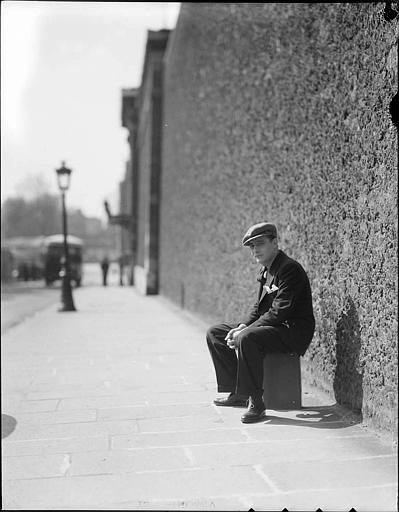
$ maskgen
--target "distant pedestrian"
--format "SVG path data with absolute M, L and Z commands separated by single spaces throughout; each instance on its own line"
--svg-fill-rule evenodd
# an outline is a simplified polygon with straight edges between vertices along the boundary
M 109 267 L 109 261 L 107 257 L 104 257 L 101 262 L 101 266 L 103 279 L 103 286 L 107 286 L 107 279 Z
M 119 266 L 119 282 L 120 286 L 123 286 L 124 284 L 123 280 L 124 268 L 124 260 L 123 255 L 121 255 L 118 260 Z

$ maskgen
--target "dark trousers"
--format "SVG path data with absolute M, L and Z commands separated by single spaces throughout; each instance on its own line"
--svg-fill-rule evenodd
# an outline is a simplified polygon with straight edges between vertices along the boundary
M 218 388 L 218 392 L 232 392 L 246 396 L 261 397 L 263 393 L 263 358 L 268 353 L 291 353 L 292 349 L 284 343 L 280 334 L 282 327 L 269 326 L 248 328 L 237 336 L 239 343 L 237 351 L 228 347 L 227 343 L 224 339 L 229 331 L 237 325 L 218 324 L 208 329 L 206 337 L 208 346 L 215 369 Z

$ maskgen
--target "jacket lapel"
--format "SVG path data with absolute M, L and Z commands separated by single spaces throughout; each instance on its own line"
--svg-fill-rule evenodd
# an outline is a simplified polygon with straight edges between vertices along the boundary
M 266 267 L 263 267 L 260 272 L 260 274 L 257 280 L 260 282 L 258 296 L 258 304 L 261 300 L 262 294 L 264 290 L 264 285 L 266 280 L 264 276 L 265 275 Z
M 275 277 L 275 274 L 279 266 L 279 261 L 282 254 L 283 254 L 281 250 L 279 250 L 279 251 L 271 265 L 270 270 L 268 270 L 267 275 L 266 282 L 263 283 L 270 288 L 273 285 Z M 259 295 L 259 302 L 260 302 L 269 294 L 267 294 L 265 289 L 263 288 Z M 266 267 L 264 267 L 264 270 L 266 270 Z
M 274 275 L 273 275 L 269 272 L 267 272 L 267 276 L 264 287 L 263 286 L 262 292 L 260 296 L 260 301 L 262 301 L 267 294 L 265 288 L 265 286 L 271 287 L 273 283 L 274 279 Z

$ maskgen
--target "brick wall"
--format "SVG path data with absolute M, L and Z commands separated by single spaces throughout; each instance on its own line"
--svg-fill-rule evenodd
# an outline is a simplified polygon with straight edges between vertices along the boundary
M 361 410 L 365 420 L 385 429 L 395 429 L 397 369 L 397 134 L 389 116 L 389 104 L 397 89 L 397 20 L 386 22 L 382 16 L 384 3 L 288 4 L 215 4 L 183 3 L 177 25 L 171 38 L 165 60 L 165 80 L 161 230 L 161 293 L 211 322 L 236 319 L 256 300 L 256 266 L 246 249 L 241 247 L 241 237 L 249 225 L 260 220 L 275 221 L 280 231 L 280 247 L 303 264 L 311 279 L 317 325 L 314 340 L 305 357 L 306 376 L 343 404 Z

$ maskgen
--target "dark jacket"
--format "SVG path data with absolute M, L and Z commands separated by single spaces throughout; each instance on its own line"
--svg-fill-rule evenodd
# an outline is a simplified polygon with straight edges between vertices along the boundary
M 258 299 L 250 312 L 241 322 L 251 327 L 262 326 L 277 326 L 284 342 L 297 354 L 303 355 L 311 342 L 314 333 L 315 325 L 310 284 L 306 272 L 298 262 L 286 255 L 280 249 L 269 270 L 272 280 L 269 284 L 269 288 L 279 288 L 271 293 L 267 293 L 264 288 L 265 282 L 263 278 L 258 279 L 260 284 Z M 265 268 L 262 268 L 260 275 L 262 276 Z

